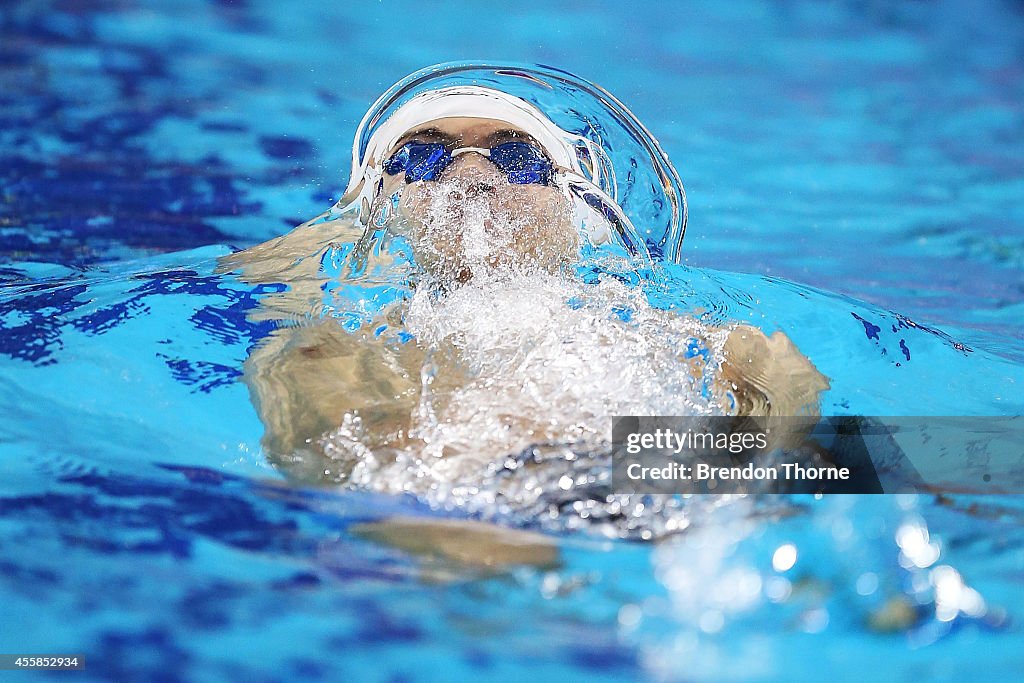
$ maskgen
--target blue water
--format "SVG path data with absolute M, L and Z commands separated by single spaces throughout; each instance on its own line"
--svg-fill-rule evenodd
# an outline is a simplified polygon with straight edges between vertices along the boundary
M 200 679 L 356 678 L 363 680 L 553 679 L 784 680 L 887 678 L 1006 680 L 1022 669 L 1024 510 L 1015 497 L 923 496 L 788 498 L 701 509 L 690 532 L 657 544 L 596 541 L 584 534 L 560 535 L 561 567 L 487 576 L 454 566 L 433 577 L 422 561 L 352 534 L 351 524 L 400 514 L 437 515 L 418 500 L 296 487 L 262 457 L 260 425 L 240 378 L 242 361 L 270 328 L 248 317 L 266 292 L 214 274 L 217 257 L 282 233 L 328 207 L 345 186 L 352 132 L 369 103 L 393 81 L 431 62 L 478 58 L 549 63 L 592 79 L 625 101 L 668 150 L 686 185 L 690 210 L 683 264 L 668 271 L 673 306 L 709 309 L 713 321 L 745 320 L 787 333 L 833 383 L 822 404 L 825 414 L 1021 414 L 1024 397 L 1024 237 L 1022 207 L 1024 16 L 1017 4 L 731 3 L 621 9 L 616 3 L 518 3 L 512 11 L 393 2 L 291 7 L 271 3 L 153 2 L 142 8 L 107 2 L 7 3 L 0 13 L 0 400 L 6 409 L 0 420 L 0 652 L 82 652 L 93 678 Z M 910 614 L 892 631 L 879 627 L 878 616 L 893 601 Z M 778 550 L 792 543 L 798 554 L 792 569 L 772 565 Z M 965 602 L 949 615 L 950 590 Z M 925 567 L 911 560 L 935 546 Z

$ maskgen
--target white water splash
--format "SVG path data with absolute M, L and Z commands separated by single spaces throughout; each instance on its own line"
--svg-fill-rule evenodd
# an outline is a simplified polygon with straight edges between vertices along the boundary
M 566 274 L 493 269 L 448 292 L 422 286 L 405 305 L 405 329 L 425 351 L 419 401 L 411 418 L 407 446 L 384 453 L 367 453 L 363 447 L 349 484 L 378 490 L 429 493 L 481 475 L 484 468 L 537 444 L 595 451 L 608 448 L 613 415 L 682 415 L 719 414 L 725 411 L 709 388 L 720 363 L 727 330 L 711 330 L 696 321 L 650 307 L 643 293 L 608 276 L 597 284 L 585 284 Z M 324 451 L 333 456 L 351 452 L 359 440 L 358 425 L 348 421 L 324 440 Z M 710 361 L 687 357 L 691 340 L 707 348 Z

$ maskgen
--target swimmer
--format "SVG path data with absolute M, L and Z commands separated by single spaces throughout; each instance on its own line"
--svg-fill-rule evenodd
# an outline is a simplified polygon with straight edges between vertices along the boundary
M 400 106 L 375 129 L 360 154 L 358 134 L 352 177 L 340 218 L 313 220 L 284 236 L 231 256 L 224 264 L 250 283 L 285 283 L 288 290 L 266 297 L 259 316 L 284 322 L 247 359 L 244 378 L 265 429 L 264 448 L 271 460 L 302 480 L 344 482 L 393 463 L 428 463 L 431 479 L 463 471 L 459 463 L 497 460 L 537 443 L 587 443 L 600 439 L 611 414 L 682 414 L 682 410 L 752 415 L 817 415 L 819 395 L 829 383 L 781 331 L 769 336 L 747 324 L 715 329 L 650 306 L 612 277 L 596 288 L 580 281 L 574 269 L 585 248 L 604 245 L 642 260 L 645 249 L 615 201 L 599 189 L 560 129 L 532 103 L 481 85 L 425 90 Z M 412 249 L 411 294 L 383 306 L 357 329 L 347 329 L 332 316 L 309 316 L 322 308 L 327 282 L 322 259 L 331 248 L 347 244 L 345 273 L 354 275 L 399 257 L 373 246 L 381 233 L 401 240 Z M 604 324 L 608 302 L 634 311 L 634 319 Z M 622 373 L 614 393 L 580 391 L 606 382 L 600 372 Z M 599 291 L 605 306 L 565 306 L 570 294 L 582 298 Z M 406 483 L 381 475 L 375 489 L 407 491 Z M 701 388 L 704 398 L 681 400 Z

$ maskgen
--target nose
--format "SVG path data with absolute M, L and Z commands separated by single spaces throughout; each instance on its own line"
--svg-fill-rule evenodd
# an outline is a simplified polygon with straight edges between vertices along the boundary
M 476 152 L 468 152 L 457 155 L 441 176 L 441 180 L 455 181 L 458 185 L 461 192 L 467 197 L 474 197 L 484 194 L 492 194 L 496 192 L 503 182 L 507 182 L 503 174 L 484 156 Z

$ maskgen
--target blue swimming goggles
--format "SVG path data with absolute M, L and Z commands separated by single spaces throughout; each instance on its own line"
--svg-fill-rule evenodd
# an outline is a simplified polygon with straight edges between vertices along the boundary
M 405 144 L 384 163 L 384 171 L 391 176 L 404 171 L 406 183 L 423 180 L 432 181 L 449 165 L 458 154 L 473 151 L 486 157 L 500 170 L 506 174 L 509 183 L 522 185 L 531 184 L 550 184 L 553 173 L 552 161 L 539 149 L 530 143 L 513 141 L 499 144 L 490 148 L 464 147 L 449 151 L 444 144 L 437 142 L 419 142 L 414 141 Z

